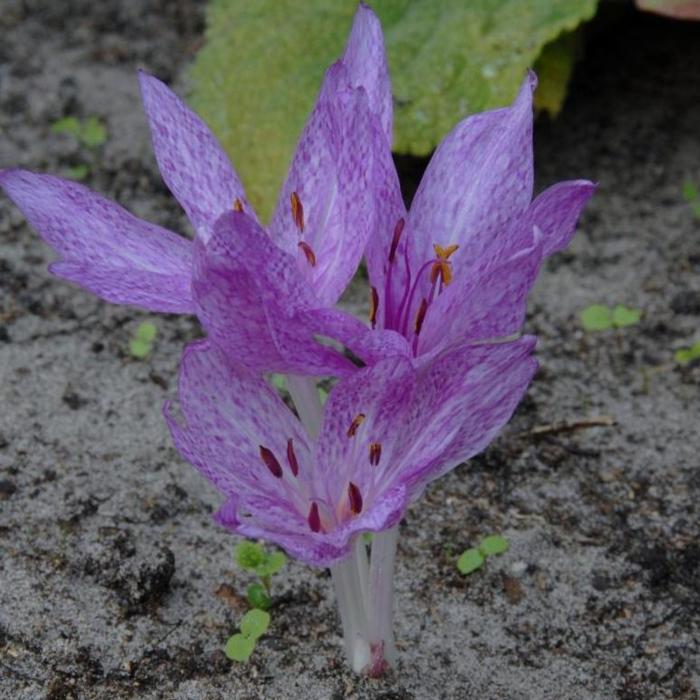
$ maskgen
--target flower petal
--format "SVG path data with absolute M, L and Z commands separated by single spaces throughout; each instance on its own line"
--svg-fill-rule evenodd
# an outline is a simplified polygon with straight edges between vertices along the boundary
M 161 174 L 169 189 L 183 207 L 199 236 L 207 240 L 213 225 L 220 215 L 233 208 L 237 199 L 249 215 L 256 216 L 246 199 L 243 187 L 228 158 L 213 134 L 200 118 L 163 83 L 147 73 L 138 71 L 144 108 L 150 125 L 154 150 Z
M 250 493 L 277 494 L 279 479 L 271 474 L 261 459 L 259 449 L 262 444 L 281 458 L 286 454 L 288 439 L 292 438 L 302 473 L 313 468 L 312 453 L 307 435 L 298 420 L 266 381 L 260 376 L 232 363 L 223 352 L 206 340 L 191 344 L 186 348 L 181 365 L 179 383 L 179 404 L 185 422 L 181 424 L 174 418 L 169 404 L 164 408 L 165 417 L 178 450 L 219 489 L 229 496 L 240 492 L 243 498 Z
M 314 309 L 320 305 L 309 285 L 302 276 L 293 257 L 276 246 L 265 232 L 254 220 L 242 213 L 232 212 L 223 216 L 214 227 L 214 234 L 207 244 L 196 241 L 193 286 L 198 315 L 209 336 L 238 363 L 256 371 L 320 375 L 328 374 L 340 376 L 355 371 L 354 365 L 335 350 L 317 342 L 315 335 L 327 335 L 314 317 Z
M 190 313 L 194 310 L 190 287 L 192 263 L 192 246 L 191 242 L 167 230 L 139 219 L 119 206 L 77 183 L 17 169 L 0 171 L 0 185 L 46 242 L 59 254 L 60 259 L 49 267 L 52 273 L 81 285 L 109 302 L 135 305 L 149 310 L 176 313 Z
M 348 71 L 352 87 L 362 87 L 367 93 L 371 112 L 378 117 L 388 145 L 392 144 L 393 103 L 391 86 L 381 25 L 378 18 L 371 8 L 361 3 L 358 7 L 342 60 Z
M 596 187 L 591 181 L 582 180 L 559 182 L 541 193 L 530 205 L 518 227 L 521 236 L 513 235 L 510 242 L 513 252 L 531 245 L 533 229 L 537 227 L 543 234 L 543 253 L 545 257 L 565 248 L 575 233 L 576 224 L 583 208 L 595 191 Z
M 454 344 L 505 337 L 519 331 L 524 321 L 528 294 L 537 277 L 542 261 L 542 235 L 538 235 L 533 245 L 528 250 L 523 250 L 504 262 L 485 260 L 482 265 L 475 265 L 467 276 L 461 276 L 453 281 L 429 306 L 419 338 L 418 351 L 421 355 L 428 355 Z
M 446 246 L 458 243 L 459 249 L 451 259 L 457 279 L 461 265 L 479 258 L 490 241 L 526 210 L 532 196 L 533 177 L 532 130 L 532 95 L 537 80 L 531 72 L 525 79 L 512 106 L 471 116 L 459 124 L 442 142 L 431 159 L 411 206 L 406 234 L 411 247 L 411 264 L 415 268 L 433 257 L 433 243 Z M 425 286 L 430 285 L 426 275 Z
M 373 161 L 378 139 L 382 137 L 369 110 L 364 89 L 351 89 L 345 66 L 337 63 L 329 69 L 318 100 L 299 142 L 270 227 L 270 236 L 283 248 L 298 259 L 300 267 L 324 307 L 335 303 L 354 274 L 373 226 L 374 209 L 373 186 L 374 167 Z M 303 211 L 303 229 L 294 214 L 291 202 L 293 197 L 299 198 Z M 314 264 L 297 252 L 302 241 L 316 254 Z
M 399 443 L 408 447 L 397 461 L 396 474 L 387 476 L 411 489 L 415 498 L 426 484 L 483 450 L 510 418 L 537 369 L 537 362 L 530 356 L 536 341 L 535 337 L 524 337 L 515 342 L 484 346 L 464 346 L 452 349 L 437 357 L 418 372 L 415 396 L 410 415 L 405 417 L 396 439 Z

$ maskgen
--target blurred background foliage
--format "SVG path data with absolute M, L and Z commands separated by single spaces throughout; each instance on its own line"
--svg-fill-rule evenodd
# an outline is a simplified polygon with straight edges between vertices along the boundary
M 577 28 L 595 14 L 598 0 L 376 0 L 371 5 L 382 20 L 394 93 L 394 152 L 421 156 L 428 155 L 458 121 L 471 113 L 505 105 L 512 100 L 527 68 L 534 66 L 540 81 L 535 106 L 555 118 L 564 102 L 567 85 L 582 44 Z M 208 6 L 206 40 L 191 70 L 193 106 L 214 130 L 244 181 L 248 196 L 264 220 L 271 213 L 298 138 L 318 92 L 326 68 L 342 54 L 357 4 L 356 0 L 255 0 L 212 0 Z M 691 12 L 697 0 L 636 0 L 647 9 L 674 14 Z

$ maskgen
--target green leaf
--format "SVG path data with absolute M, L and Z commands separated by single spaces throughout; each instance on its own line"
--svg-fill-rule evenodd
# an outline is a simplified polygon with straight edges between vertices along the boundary
M 580 315 L 582 325 L 585 331 L 599 331 L 606 330 L 612 327 L 613 321 L 611 310 L 606 306 L 598 304 L 594 304 L 585 308 Z
M 262 585 L 258 583 L 253 583 L 248 586 L 247 591 L 247 599 L 251 607 L 263 610 L 267 610 L 271 606 L 272 601 Z
M 245 540 L 236 545 L 234 552 L 234 558 L 237 564 L 243 569 L 254 570 L 261 565 L 265 558 L 265 549 L 258 543 Z
M 67 116 L 69 117 L 64 117 L 54 122 L 51 126 L 51 132 L 57 134 L 64 134 L 79 138 L 82 127 L 80 122 L 75 116 Z
M 509 548 L 509 541 L 504 537 L 500 535 L 490 535 L 483 538 L 480 543 L 478 549 L 484 556 L 499 555 L 506 552 Z
M 85 180 L 89 173 L 89 167 L 84 164 L 77 164 L 79 165 L 72 166 L 66 169 L 65 172 L 66 177 L 77 181 L 81 181 Z
M 357 5 L 356 0 L 308 0 L 302 3 L 292 0 L 211 0 L 208 7 L 206 41 L 195 62 L 191 75 L 194 84 L 193 105 L 217 134 L 243 179 L 248 197 L 265 220 L 272 211 L 295 145 L 321 85 L 325 69 L 342 54 Z M 376 0 L 372 3 L 383 24 L 395 99 L 394 150 L 426 156 L 465 115 L 506 104 L 513 99 L 528 67 L 533 65 L 543 46 L 595 14 L 596 0 L 444 0 L 437 2 L 410 0 Z
M 224 649 L 226 656 L 230 659 L 237 662 L 246 663 L 249 659 L 255 647 L 256 639 L 245 636 L 243 634 L 237 633 L 230 637 Z
M 696 185 L 691 181 L 684 181 L 682 188 L 682 193 L 687 202 L 692 204 L 693 203 L 700 199 L 700 193 Z
M 462 574 L 467 575 L 480 568 L 484 563 L 485 559 L 482 553 L 477 549 L 471 548 L 464 551 L 459 558 L 457 562 L 457 567 Z
M 137 339 L 150 343 L 154 342 L 157 332 L 157 328 L 155 324 L 151 322 L 146 321 L 141 323 L 140 323 L 136 330 L 135 335 Z
M 700 358 L 700 340 L 691 347 L 677 350 L 674 354 L 674 358 L 676 362 L 682 365 L 688 364 Z
M 152 347 L 151 343 L 138 338 L 132 338 L 129 343 L 129 351 L 132 356 L 137 359 L 145 359 L 150 354 Z
M 276 573 L 283 568 L 287 560 L 287 559 L 283 552 L 279 551 L 274 551 L 265 555 L 264 559 L 255 569 L 258 576 L 263 577 L 270 576 Z
M 266 632 L 269 626 L 270 620 L 270 614 L 257 608 L 249 611 L 243 616 L 240 626 L 241 634 L 254 640 L 256 640 Z
M 82 127 L 79 138 L 83 144 L 91 148 L 99 147 L 105 143 L 107 139 L 107 130 L 98 117 L 92 116 L 85 121 Z
M 641 310 L 630 308 L 623 305 L 616 305 L 612 311 L 612 322 L 615 327 L 622 328 L 637 324 L 641 317 Z
M 283 374 L 275 374 L 270 374 L 270 380 L 272 384 L 276 389 L 281 390 L 286 390 L 287 387 L 286 382 L 286 376 Z
M 557 117 L 563 105 L 566 96 L 568 84 L 573 70 L 580 43 L 580 32 L 564 32 L 555 41 L 551 42 L 544 47 L 534 67 L 539 79 L 538 86 L 535 96 L 535 106 L 537 110 L 546 112 L 553 118 Z

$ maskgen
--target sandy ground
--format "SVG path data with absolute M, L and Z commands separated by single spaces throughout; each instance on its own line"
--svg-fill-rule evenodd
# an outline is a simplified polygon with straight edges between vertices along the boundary
M 397 573 L 397 633 L 402 658 L 398 673 L 378 681 L 354 677 L 344 667 L 328 574 L 292 563 L 277 584 L 272 626 L 246 667 L 230 663 L 220 650 L 244 609 L 235 597 L 214 594 L 223 583 L 242 593 L 249 579 L 233 569 L 233 538 L 210 522 L 216 494 L 172 449 L 160 412 L 162 401 L 173 393 L 181 347 L 200 332 L 192 319 L 160 316 L 155 350 L 146 362 L 129 358 L 128 341 L 144 313 L 106 305 L 45 272 L 51 254 L 4 197 L 0 204 L 0 698 L 10 700 L 333 698 L 524 700 L 606 700 L 697 699 L 700 680 L 699 412 L 700 367 L 675 368 L 672 351 L 700 337 L 700 227 L 679 195 L 684 178 L 700 182 L 700 26 L 629 15 L 616 25 L 597 27 L 560 120 L 539 122 L 536 137 L 539 187 L 570 177 L 588 177 L 601 183 L 571 249 L 551 260 L 532 297 L 527 329 L 538 334 L 541 369 L 510 427 L 485 454 L 433 486 L 403 522 Z M 17 165 L 60 174 L 77 163 L 89 163 L 88 183 L 143 217 L 185 232 L 185 219 L 159 179 L 139 105 L 135 69 L 142 65 L 185 91 L 184 72 L 202 38 L 202 4 L 177 1 L 117 2 L 0 0 L 0 166 Z M 595 302 L 628 304 L 645 311 L 638 327 L 592 335 L 580 331 L 578 310 Z M 66 114 L 103 117 L 110 139 L 96 154 L 50 132 L 50 123 Z M 455 555 L 488 532 L 504 533 L 512 550 L 465 579 L 455 570 Z M 534 436 L 533 426 L 614 415 L 617 425 Z M 401 158 L 407 191 L 425 164 Z

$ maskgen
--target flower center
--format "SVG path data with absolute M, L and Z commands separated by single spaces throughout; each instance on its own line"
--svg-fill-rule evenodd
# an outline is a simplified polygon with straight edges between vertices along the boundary
M 413 354 L 417 355 L 418 339 L 428 310 L 435 297 L 440 295 L 446 286 L 452 282 L 453 276 L 451 257 L 460 247 L 455 243 L 445 246 L 435 243 L 433 247 L 435 255 L 421 264 L 416 271 L 412 270 L 409 260 L 408 245 L 404 242 L 403 253 L 403 260 L 399 261 L 398 251 L 406 221 L 402 218 L 396 222 L 388 257 L 385 280 L 384 301 L 384 328 L 394 330 L 413 340 Z M 373 286 L 371 290 L 370 320 L 372 328 L 376 327 L 377 314 L 380 302 L 377 290 Z M 399 288 L 399 299 L 394 300 L 391 295 L 397 291 L 392 283 L 395 269 L 402 265 L 404 276 L 403 289 Z M 427 278 L 431 284 L 427 295 L 422 297 L 415 310 L 416 295 Z M 413 313 L 413 323 L 411 328 L 410 321 Z

